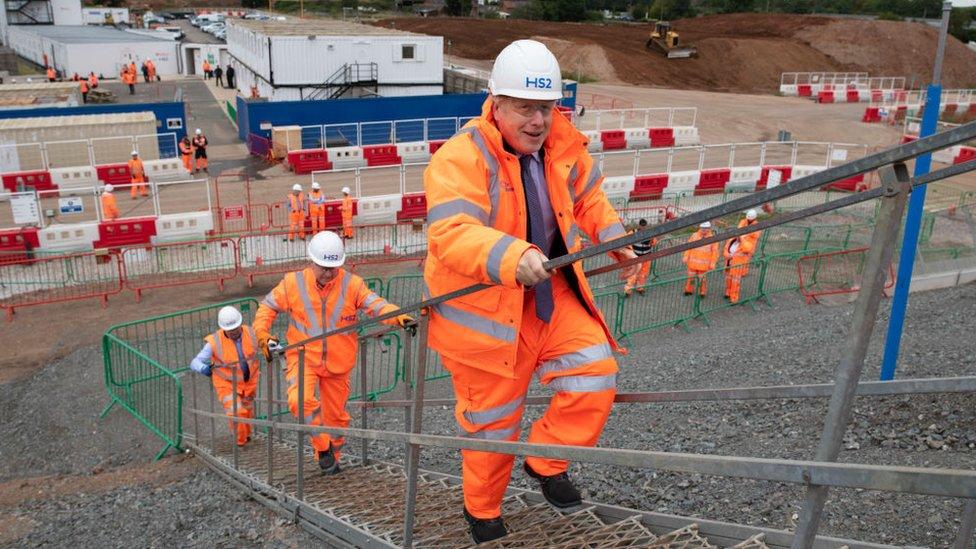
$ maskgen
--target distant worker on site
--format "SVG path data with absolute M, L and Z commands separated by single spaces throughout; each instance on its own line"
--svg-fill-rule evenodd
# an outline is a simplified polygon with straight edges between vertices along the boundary
M 646 288 L 646 282 L 651 269 L 653 261 L 646 261 L 640 264 L 639 271 L 628 279 L 625 288 L 624 293 L 625 297 L 629 297 L 635 288 L 639 294 L 643 295 Z M 633 247 L 635 254 L 639 257 L 650 253 L 657 244 L 657 238 L 653 238 L 638 242 Z M 642 218 L 638 223 L 637 232 L 647 228 L 648 224 L 647 220 Z
M 206 337 L 204 346 L 190 364 L 191 371 L 211 377 L 216 397 L 224 408 L 226 415 L 232 418 L 230 422 L 231 433 L 235 432 L 234 412 L 236 407 L 236 418 L 254 418 L 254 399 L 257 391 L 259 376 L 258 340 L 252 327 L 243 325 L 242 315 L 235 307 L 225 306 L 218 311 L 218 330 Z M 243 446 L 250 440 L 252 429 L 249 423 L 236 423 L 236 442 L 238 446 Z M 236 375 L 236 393 L 234 389 L 234 379 Z
M 320 231 L 325 229 L 325 197 L 321 190 L 320 184 L 314 181 L 311 185 L 311 190 L 308 196 L 308 214 L 310 218 L 312 235 Z
M 56 80 L 56 72 L 53 67 L 49 66 L 48 66 L 46 70 L 46 75 L 49 82 L 55 82 Z
M 617 365 L 612 353 L 619 348 L 597 306 L 580 262 L 551 272 L 542 266 L 549 259 L 582 250 L 584 233 L 594 243 L 607 242 L 627 233 L 601 188 L 603 175 L 586 148 L 586 138 L 555 108 L 562 95 L 561 71 L 555 56 L 540 42 L 520 39 L 505 47 L 495 60 L 481 116 L 471 121 L 434 155 L 423 177 L 428 204 L 428 249 L 424 277 L 430 295 L 439 296 L 480 283 L 491 287 L 436 306 L 431 309 L 429 343 L 451 373 L 456 400 L 455 415 L 462 436 L 493 440 L 518 440 L 527 387 L 534 376 L 554 391 L 547 411 L 533 426 L 527 440 L 532 443 L 595 446 L 608 417 L 615 395 Z M 462 450 L 464 514 L 475 542 L 489 541 L 507 534 L 500 510 L 515 459 L 512 455 Z M 526 457 L 524 472 L 539 482 L 545 499 L 557 509 L 572 510 L 581 504 L 581 494 L 568 476 L 566 460 Z M 613 255 L 618 261 L 636 257 L 630 248 L 620 248 Z M 634 275 L 637 265 L 623 270 L 622 279 Z
M 147 61 L 143 61 L 141 68 L 141 71 L 143 75 L 145 84 L 150 82 L 150 80 L 149 69 Z
M 278 339 L 269 331 L 278 314 L 288 314 L 287 344 L 291 345 L 356 322 L 360 312 L 372 317 L 398 310 L 397 306 L 390 304 L 369 289 L 362 278 L 343 269 L 345 258 L 344 244 L 338 234 L 330 231 L 321 231 L 310 240 L 307 250 L 311 264 L 303 270 L 286 274 L 279 284 L 262 299 L 255 317 L 254 327 L 261 349 L 271 361 L 271 352 L 279 347 Z M 349 375 L 356 363 L 359 336 L 353 331 L 310 342 L 304 349 L 304 377 L 299 381 L 299 348 L 285 351 L 287 396 L 290 412 L 299 417 L 298 383 L 304 383 L 304 424 L 347 428 L 350 418 L 345 408 L 350 389 Z M 339 464 L 344 437 L 335 437 L 323 432 L 310 438 L 323 474 L 339 473 Z M 387 324 L 409 327 L 416 323 L 410 315 L 402 314 L 389 320 Z
M 223 69 L 218 64 L 214 69 L 213 73 L 214 77 L 214 83 L 215 87 L 223 87 Z
M 208 60 L 204 59 L 202 64 L 202 68 L 204 73 L 204 79 L 207 80 L 211 78 L 212 74 L 212 67 Z
M 350 195 L 350 187 L 343 187 L 341 190 L 343 196 L 340 209 L 342 220 L 342 237 L 345 239 L 350 239 L 354 237 L 353 219 L 354 209 L 354 203 L 352 198 Z
M 187 172 L 191 173 L 194 171 L 193 166 L 193 160 L 194 148 L 190 138 L 187 134 L 179 143 L 179 150 L 182 163 Z
M 148 180 L 142 160 L 139 158 L 138 151 L 134 150 L 131 153 L 131 158 L 128 162 L 128 166 L 130 177 L 130 198 L 135 200 L 140 193 L 144 198 L 149 196 L 147 185 Z
M 151 59 L 146 59 L 146 65 L 148 74 L 149 82 L 153 82 L 157 80 L 157 70 L 154 63 Z
M 725 272 L 725 297 L 733 303 L 737 303 L 740 297 L 741 281 L 748 273 L 749 264 L 756 250 L 762 231 L 756 231 L 747 234 L 729 239 L 724 246 Z M 738 229 L 757 223 L 757 212 L 753 208 L 746 212 L 744 217 L 738 224 Z
M 289 231 L 287 236 L 283 241 L 293 242 L 296 235 L 302 240 L 305 240 L 305 229 L 306 219 L 308 212 L 308 202 L 302 190 L 302 185 L 295 183 L 292 188 L 292 192 L 288 196 L 286 204 L 288 209 Z
M 121 75 L 122 82 L 127 84 L 129 89 L 130 95 L 135 95 L 135 86 L 137 79 L 135 72 L 130 70 L 124 69 Z
M 712 243 L 687 250 L 683 253 L 682 259 L 688 270 L 688 275 L 684 291 L 684 295 L 692 295 L 695 290 L 695 285 L 697 281 L 700 296 L 705 297 L 707 293 L 707 272 L 715 268 L 718 258 L 718 243 Z M 699 225 L 699 229 L 689 237 L 688 242 L 694 242 L 712 236 L 712 227 L 710 222 L 706 221 Z
M 99 80 L 97 75 L 92 71 L 89 75 L 88 78 L 89 84 L 92 89 L 94 89 L 98 88 Z
M 87 80 L 83 79 L 79 81 L 79 88 L 83 98 L 83 103 L 87 103 L 87 97 L 90 90 L 89 88 L 89 84 Z
M 195 160 L 194 173 L 198 172 L 202 169 L 204 172 L 209 173 L 208 168 L 208 161 L 207 150 L 208 140 L 200 128 L 196 128 L 192 143 L 194 150 L 194 156 Z
M 114 186 L 110 184 L 106 184 L 100 197 L 101 206 L 103 219 L 107 221 L 111 221 L 119 218 L 120 214 L 115 197 L 113 194 Z

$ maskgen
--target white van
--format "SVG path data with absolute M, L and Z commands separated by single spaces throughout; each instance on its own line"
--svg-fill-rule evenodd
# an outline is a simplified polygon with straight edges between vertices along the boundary
M 202 27 L 208 24 L 221 22 L 225 21 L 225 14 L 203 14 L 197 16 L 196 21 L 196 26 L 203 28 Z

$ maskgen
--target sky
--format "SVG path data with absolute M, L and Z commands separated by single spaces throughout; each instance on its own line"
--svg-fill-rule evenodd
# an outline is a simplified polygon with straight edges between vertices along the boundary
M 976 0 L 950 0 L 954 7 L 972 7 L 976 6 Z

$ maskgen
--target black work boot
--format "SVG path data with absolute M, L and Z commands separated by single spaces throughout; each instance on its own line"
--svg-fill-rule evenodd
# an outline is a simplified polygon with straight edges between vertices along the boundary
M 531 477 L 537 479 L 540 483 L 542 493 L 546 500 L 553 506 L 561 510 L 566 510 L 580 506 L 582 502 L 580 493 L 569 478 L 567 473 L 565 472 L 550 476 L 544 476 L 537 473 L 526 462 L 524 465 L 525 472 Z
M 470 527 L 470 532 L 475 543 L 481 543 L 497 539 L 507 535 L 507 530 L 501 517 L 490 519 L 481 519 L 474 517 L 464 507 L 463 515 Z
M 334 475 L 340 472 L 339 463 L 335 456 L 331 444 L 327 451 L 318 453 L 318 464 L 323 474 L 328 475 Z

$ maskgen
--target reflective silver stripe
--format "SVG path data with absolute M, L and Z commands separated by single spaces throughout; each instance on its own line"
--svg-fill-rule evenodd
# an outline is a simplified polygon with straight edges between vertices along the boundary
M 560 377 L 552 380 L 549 387 L 556 391 L 575 392 L 579 393 L 594 392 L 615 388 L 616 386 L 616 373 L 603 376 L 581 376 L 583 375 Z
M 303 332 L 309 337 L 313 337 L 323 334 L 322 329 L 319 324 L 319 320 L 313 310 L 303 271 L 291 273 L 296 277 L 296 281 L 300 296 L 308 321 L 310 325 L 309 329 L 299 328 L 299 331 Z M 290 321 L 293 326 L 298 326 L 298 321 L 290 314 Z
M 574 163 L 571 168 L 569 172 L 567 183 L 568 183 L 568 190 L 571 201 L 575 203 L 576 198 L 575 187 L 576 180 L 578 177 L 578 164 Z
M 273 291 L 267 294 L 264 298 L 261 303 L 265 305 L 279 313 L 284 310 L 280 307 L 279 307 L 273 295 Z
M 378 315 L 383 308 L 390 304 L 381 298 L 368 312 L 369 316 L 374 316 Z
M 490 210 L 488 214 L 487 226 L 494 226 L 497 215 L 500 195 L 499 172 L 499 164 L 497 160 L 490 152 L 482 134 L 476 127 L 469 127 L 458 133 L 466 133 L 470 134 L 473 142 L 480 152 L 489 172 L 489 188 Z
M 598 165 L 595 161 L 591 169 L 589 178 L 583 191 L 579 195 L 580 198 L 586 196 L 589 192 L 599 181 L 602 176 L 602 173 Z
M 369 308 L 370 305 L 378 299 L 382 299 L 378 295 L 371 291 L 364 300 L 362 307 L 365 308 Z
M 309 424 L 315 419 L 315 415 L 318 413 L 319 409 L 317 406 L 310 411 L 306 414 L 305 419 L 305 424 Z
M 522 404 L 524 400 L 524 394 L 507 403 L 496 407 L 481 411 L 466 411 L 463 415 L 470 423 L 482 425 L 503 419 L 512 415 Z
M 457 308 L 443 303 L 435 306 L 434 308 L 441 316 L 450 321 L 487 336 L 509 343 L 514 343 L 516 339 L 516 334 L 514 328 Z
M 496 284 L 502 284 L 500 269 L 503 257 L 506 252 L 516 239 L 509 235 L 505 234 L 499 238 L 489 251 L 486 267 L 487 273 L 490 279 Z
M 338 326 L 338 322 L 346 299 L 347 289 L 353 279 L 351 275 L 346 274 L 344 271 L 340 271 L 340 278 L 337 282 L 340 286 L 340 291 L 339 296 L 332 311 L 327 326 L 329 330 L 334 329 Z
M 612 239 L 626 234 L 626 231 L 622 225 L 618 222 L 610 225 L 598 232 L 598 238 L 600 242 L 605 242 Z
M 577 224 L 574 221 L 570 226 L 566 236 L 566 240 L 567 252 L 573 248 L 580 233 L 580 230 Z
M 465 431 L 462 429 L 459 430 L 459 435 L 463 437 L 491 440 L 505 440 L 510 438 L 518 432 L 520 427 L 517 425 L 511 427 L 499 429 L 487 430 L 483 430 L 472 433 Z
M 476 204 L 467 200 L 459 198 L 442 203 L 432 207 L 428 210 L 427 217 L 427 223 L 430 224 L 461 214 L 466 214 L 476 219 L 483 224 L 487 223 L 489 218 L 489 214 Z
M 609 344 L 603 343 L 581 349 L 575 352 L 565 354 L 554 359 L 545 362 L 537 369 L 536 373 L 540 379 L 546 374 L 550 373 L 563 371 L 583 366 L 601 360 L 612 358 L 612 351 Z
M 233 395 L 226 395 L 221 399 L 224 404 L 225 402 L 225 404 L 233 400 Z

